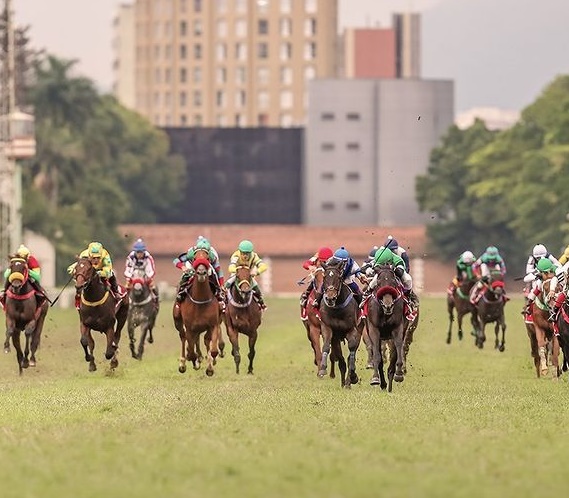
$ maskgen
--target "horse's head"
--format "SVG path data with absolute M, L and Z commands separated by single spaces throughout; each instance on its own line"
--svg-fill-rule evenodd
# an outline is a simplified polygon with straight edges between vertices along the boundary
M 131 292 L 131 296 L 134 301 L 139 301 L 147 296 L 149 292 L 149 288 L 144 269 L 140 268 L 135 268 L 131 281 L 132 287 Z
M 82 290 L 89 286 L 92 281 L 98 275 L 95 268 L 88 257 L 80 257 L 77 262 L 73 271 L 73 277 L 75 281 L 75 288 L 78 290 Z
M 392 315 L 394 305 L 401 296 L 401 283 L 399 279 L 396 275 L 393 266 L 390 264 L 380 264 L 374 268 L 377 278 L 377 285 L 375 295 L 382 308 L 385 315 Z
M 342 288 L 344 267 L 345 263 L 341 260 L 331 259 L 323 265 L 324 271 L 322 284 L 323 298 L 326 305 L 330 307 L 334 307 Z
M 11 285 L 16 291 L 24 285 L 28 278 L 28 266 L 26 260 L 17 256 L 15 256 L 10 259 L 10 266 L 9 264 L 10 274 L 8 278 Z
M 209 260 L 205 258 L 201 257 L 196 257 L 192 263 L 192 267 L 194 272 L 194 276 L 198 282 L 203 282 L 207 281 L 209 276 L 211 273 L 211 266 Z
M 251 270 L 249 266 L 241 265 L 237 266 L 235 276 L 235 284 L 239 292 L 243 295 L 247 295 L 251 293 L 253 288 L 253 285 L 251 277 Z

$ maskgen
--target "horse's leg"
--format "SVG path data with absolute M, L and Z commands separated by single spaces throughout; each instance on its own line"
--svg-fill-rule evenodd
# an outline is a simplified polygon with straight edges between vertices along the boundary
M 503 312 L 500 321 L 502 334 L 501 335 L 501 342 L 498 348 L 500 352 L 504 352 L 505 350 L 505 338 L 506 326 L 504 313 Z
M 257 331 L 255 330 L 249 334 L 248 339 L 249 347 L 248 360 L 249 358 L 248 374 L 253 374 L 253 361 L 256 353 L 255 348 L 256 343 L 258 335 Z
M 558 380 L 561 373 L 559 366 L 559 355 L 560 347 L 558 337 L 553 333 L 552 344 L 552 355 L 551 357 L 552 361 L 553 373 L 553 380 Z
M 48 304 L 49 303 L 45 302 L 42 304 L 42 308 L 38 317 L 36 325 L 32 336 L 31 345 L 31 353 L 29 365 L 32 367 L 36 367 L 36 353 L 39 347 L 41 340 L 41 336 L 43 329 L 44 322 L 49 308 Z
M 129 338 L 129 347 L 131 354 L 132 358 L 139 359 L 135 350 L 135 327 L 134 318 L 130 313 L 127 322 L 127 330 Z
M 372 377 L 370 381 L 370 385 L 381 385 L 380 372 L 383 373 L 383 359 L 381 353 L 381 348 L 379 332 L 375 326 L 369 324 L 368 320 L 367 331 L 368 339 L 371 343 L 372 355 L 372 369 L 373 367 Z M 382 389 L 386 389 L 383 386 Z
M 218 347 L 220 330 L 217 320 L 209 335 L 209 339 L 207 347 L 208 351 L 208 364 L 206 370 L 206 375 L 211 377 L 214 373 L 214 369 L 213 366 L 215 365 L 219 352 Z
M 449 296 L 447 299 L 447 307 L 449 318 L 449 325 L 448 329 L 446 342 L 447 344 L 451 344 L 452 331 L 452 327 L 454 320 L 454 302 Z M 458 313 L 457 311 L 457 315 L 460 316 Z M 460 324 L 459 326 L 459 331 L 460 329 Z
M 397 352 L 392 339 L 389 345 L 389 363 L 387 372 L 388 374 L 388 392 L 392 392 L 393 381 L 396 368 L 397 356 Z
M 226 323 L 225 322 L 226 318 L 224 313 L 220 314 L 219 331 L 219 342 L 218 340 L 219 356 L 224 359 L 225 353 L 225 342 L 223 336 L 223 329 L 221 325 Z
M 373 345 L 369 335 L 368 325 L 366 325 L 363 330 L 362 337 L 364 343 L 366 347 L 367 355 L 366 369 L 374 369 L 373 360 Z
M 186 350 L 186 356 L 187 360 L 191 362 L 194 370 L 199 370 L 201 366 L 201 360 L 203 356 L 199 347 L 199 334 L 195 334 L 191 331 L 187 331 L 186 336 L 187 347 Z
M 29 362 L 30 348 L 33 338 L 37 324 L 36 320 L 31 320 L 26 326 L 24 330 L 25 340 L 25 346 L 23 354 L 22 367 L 24 368 L 28 368 L 30 364 Z
M 463 331 L 463 320 L 466 313 L 463 310 L 459 311 L 457 309 L 457 324 L 458 330 L 457 335 L 459 340 L 462 340 L 464 336 Z
M 147 339 L 147 336 L 150 330 L 148 320 L 147 318 L 143 318 L 140 327 L 141 334 L 140 337 L 138 347 L 136 354 L 137 354 L 137 359 L 142 360 L 143 355 L 144 351 L 144 346 Z
M 345 359 L 342 352 L 341 343 L 337 338 L 332 338 L 331 343 L 331 348 L 333 353 L 337 360 L 340 372 L 341 382 L 341 386 L 347 388 L 351 387 L 350 380 L 346 381 L 346 377 L 347 367 Z
M 12 338 L 15 331 L 15 321 L 10 318 L 7 315 L 6 320 L 6 331 L 4 347 L 4 352 L 7 354 L 11 352 L 10 345 L 10 339 Z
M 540 361 L 537 342 L 534 326 L 526 323 L 526 330 L 530 343 L 530 352 L 532 357 L 534 361 L 534 365 L 536 370 L 536 375 L 539 379 L 540 375 Z
M 239 374 L 240 364 L 241 359 L 240 352 L 238 337 L 238 333 L 235 329 L 231 323 L 230 319 L 226 315 L 226 329 L 227 335 L 232 346 L 231 353 L 234 359 L 236 374 Z
M 11 334 L 12 342 L 13 346 L 16 351 L 16 357 L 18 365 L 19 373 L 22 376 L 23 370 L 24 355 L 21 346 L 20 337 L 21 331 L 15 327 Z
M 331 347 L 332 333 L 331 329 L 323 323 L 321 325 L 321 332 L 323 340 L 322 349 L 322 357 L 320 367 L 318 373 L 318 377 L 323 378 L 327 373 L 327 359 L 330 354 Z M 336 360 L 340 363 L 340 357 L 336 355 Z M 344 367 L 345 369 L 345 362 Z M 342 383 L 343 385 L 343 378 Z M 341 349 L 340 352 L 341 355 Z M 342 359 L 343 362 L 343 356 Z
M 81 331 L 81 337 L 80 342 L 84 350 L 85 356 L 85 361 L 89 362 L 89 371 L 92 372 L 96 371 L 96 366 L 94 358 L 94 351 L 95 345 L 94 340 L 92 336 L 90 328 L 89 328 L 82 323 L 80 327 Z
M 404 379 L 403 369 L 404 357 L 403 347 L 404 331 L 404 325 L 400 324 L 396 329 L 393 334 L 393 338 L 394 348 L 396 352 L 396 363 L 395 367 L 394 380 L 397 382 L 402 382 Z
M 350 333 L 349 332 L 346 338 L 349 351 L 348 362 L 348 378 L 347 382 L 351 384 L 356 384 L 360 381 L 356 372 L 356 355 L 361 341 L 362 333 L 360 329 L 354 327 Z
M 314 356 L 314 365 L 318 367 L 320 366 L 322 355 L 321 349 L 320 334 L 320 328 L 310 323 L 310 319 L 302 322 L 306 330 L 307 334 L 307 339 L 309 340 Z
M 547 347 L 545 334 L 543 330 L 534 323 L 534 328 L 535 328 L 539 359 L 540 359 L 540 371 L 541 375 L 547 375 L 548 371 L 547 353 L 546 349 Z

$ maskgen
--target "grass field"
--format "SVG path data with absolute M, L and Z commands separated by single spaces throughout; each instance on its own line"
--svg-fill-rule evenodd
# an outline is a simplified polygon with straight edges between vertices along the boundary
M 564 492 L 569 479 L 566 469 L 569 410 L 569 390 L 566 373 L 559 382 L 535 378 L 526 334 L 520 314 L 521 298 L 507 304 L 506 352 L 493 350 L 493 332 L 487 328 L 487 348 L 477 351 L 468 332 L 463 342 L 445 343 L 448 321 L 443 299 L 426 298 L 422 300 L 421 319 L 410 354 L 408 376 L 389 393 L 369 385 L 370 371 L 364 370 L 365 350 L 361 346 L 357 369 L 363 381 L 349 390 L 341 390 L 339 379 L 317 379 L 309 344 L 299 319 L 297 299 L 270 299 L 257 347 L 254 375 L 235 374 L 231 354 L 218 362 L 214 377 L 208 378 L 203 370 L 178 374 L 179 341 L 171 323 L 171 303 L 163 303 L 153 345 L 148 345 L 142 363 L 128 357 L 128 341 L 122 338 L 119 369 L 110 374 L 103 359 L 103 335 L 95 336 L 98 371 L 89 374 L 79 342 L 78 319 L 75 310 L 50 310 L 36 367 L 19 376 L 14 353 L 0 357 L 0 497 L 9 497 L 247 497 L 446 497 L 522 497 L 555 495 Z M 242 372 L 246 372 L 247 343 L 242 339 Z

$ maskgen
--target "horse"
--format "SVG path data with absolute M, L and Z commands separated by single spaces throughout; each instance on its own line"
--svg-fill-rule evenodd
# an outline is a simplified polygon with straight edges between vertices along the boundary
M 332 349 L 332 355 L 338 363 L 341 380 L 341 386 L 345 388 L 351 388 L 351 384 L 357 384 L 359 380 L 356 370 L 356 353 L 359 346 L 365 321 L 360 319 L 359 306 L 350 287 L 344 283 L 343 273 L 344 269 L 344 262 L 331 259 L 323 265 L 324 275 L 322 287 L 323 297 L 320 305 L 321 331 L 323 339 L 322 356 L 318 376 L 323 378 L 327 373 L 327 359 Z M 342 341 L 346 341 L 349 349 L 348 366 L 344 358 L 341 345 Z
M 557 329 L 559 344 L 563 354 L 562 371 L 567 371 L 569 368 L 569 298 L 567 295 L 567 289 L 564 289 L 565 299 L 557 316 L 555 324 Z
M 85 361 L 89 363 L 89 372 L 97 371 L 94 355 L 95 343 L 91 331 L 98 331 L 106 335 L 106 343 L 105 358 L 110 361 L 110 368 L 114 370 L 118 365 L 118 347 L 121 336 L 121 332 L 127 320 L 129 304 L 127 295 L 118 298 L 108 289 L 107 285 L 91 262 L 88 257 L 79 257 L 73 271 L 73 276 L 76 290 L 80 292 L 80 301 L 79 312 L 81 337 L 80 342 L 85 354 Z
M 500 279 L 491 279 L 489 283 L 484 283 L 485 288 L 478 302 L 475 306 L 476 310 L 477 324 L 475 331 L 475 345 L 480 349 L 482 349 L 486 340 L 485 331 L 486 324 L 491 323 L 495 323 L 495 348 L 502 352 L 505 350 L 505 335 L 506 327 L 504 309 L 506 300 L 504 282 Z M 501 341 L 498 337 L 501 329 Z
M 314 364 L 318 370 L 321 363 L 322 356 L 321 335 L 321 323 L 318 310 L 312 305 L 316 289 L 320 289 L 322 285 L 324 269 L 320 267 L 313 272 L 312 277 L 314 281 L 314 288 L 307 298 L 306 309 L 306 315 L 301 319 L 306 330 L 307 336 L 314 353 Z M 331 356 L 331 361 L 330 378 L 335 378 L 335 361 Z
M 373 371 L 370 385 L 380 385 L 382 390 L 387 389 L 391 393 L 393 380 L 403 382 L 406 369 L 405 353 L 411 343 L 413 332 L 417 325 L 417 315 L 411 323 L 406 319 L 406 305 L 403 295 L 401 283 L 395 273 L 392 265 L 386 264 L 375 268 L 377 279 L 377 287 L 366 304 L 368 312 L 367 317 L 368 332 L 373 348 Z M 386 382 L 383 370 L 383 356 L 381 350 L 382 342 L 391 342 L 388 371 L 388 383 Z M 410 335 L 406 342 L 406 332 L 410 328 Z
M 179 359 L 178 372 L 186 373 L 186 361 L 192 361 L 194 370 L 198 370 L 201 366 L 201 353 L 199 349 L 199 337 L 204 332 L 204 340 L 207 353 L 207 359 L 206 376 L 212 376 L 219 352 L 219 340 L 221 332 L 220 326 L 221 320 L 220 316 L 221 312 L 220 307 L 210 283 L 210 276 L 213 269 L 208 259 L 200 257 L 193 260 L 187 291 L 181 303 L 175 302 L 173 310 L 174 327 L 178 330 L 181 343 L 181 355 Z
M 10 261 L 10 284 L 5 295 L 4 309 L 6 314 L 6 339 L 4 345 L 5 354 L 10 352 L 10 337 L 16 352 L 20 376 L 25 368 L 36 366 L 36 352 L 40 344 L 43 325 L 50 305 L 45 299 L 39 304 L 36 297 L 36 291 L 30 281 L 27 263 L 22 257 L 12 257 Z M 25 347 L 22 352 L 20 334 L 23 330 L 25 337 Z
M 146 278 L 144 269 L 140 268 L 136 268 L 131 279 L 132 287 L 129 293 L 129 304 L 127 320 L 127 325 L 131 355 L 135 359 L 142 359 L 144 351 L 144 346 L 146 339 L 151 345 L 154 341 L 152 332 L 155 325 L 156 319 L 159 309 L 151 289 Z M 136 351 L 135 329 L 140 326 L 141 333 L 139 344 Z
M 452 294 L 447 293 L 447 308 L 449 316 L 449 325 L 447 335 L 446 343 L 451 344 L 452 328 L 454 320 L 454 310 L 456 309 L 458 332 L 458 339 L 462 341 L 463 337 L 462 322 L 465 315 L 471 313 L 471 323 L 474 331 L 476 332 L 478 320 L 475 307 L 470 300 L 470 292 L 476 281 L 475 279 L 465 279 L 461 281 L 459 286 L 454 290 Z
M 553 323 L 549 321 L 550 305 L 550 294 L 553 294 L 554 289 L 550 289 L 551 279 L 547 279 L 543 282 L 541 291 L 534 301 L 532 308 L 533 328 L 535 335 L 535 342 L 532 346 L 532 354 L 536 368 L 537 377 L 545 376 L 549 373 L 548 360 L 548 350 L 549 344 L 551 345 L 550 358 L 553 368 L 553 379 L 557 380 L 560 374 L 559 361 L 559 354 L 560 346 L 558 336 Z M 534 353 L 537 348 L 537 355 Z M 532 341 L 531 335 L 529 340 Z
M 240 353 L 238 337 L 239 333 L 248 336 L 249 351 L 248 356 L 249 362 L 247 374 L 253 374 L 253 363 L 256 352 L 255 347 L 258 336 L 258 328 L 260 327 L 262 319 L 262 311 L 259 305 L 253 298 L 253 284 L 249 266 L 237 266 L 235 276 L 235 280 L 229 288 L 226 316 L 226 328 L 229 339 L 232 345 L 232 353 L 237 374 L 239 374 L 240 362 Z

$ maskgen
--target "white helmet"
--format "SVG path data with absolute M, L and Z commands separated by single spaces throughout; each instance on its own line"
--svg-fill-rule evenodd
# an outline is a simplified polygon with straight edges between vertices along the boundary
M 532 254 L 534 258 L 539 259 L 547 256 L 547 251 L 546 247 L 542 244 L 538 244 L 534 246 L 532 250 Z
M 462 260 L 466 263 L 473 263 L 475 259 L 474 254 L 470 251 L 464 251 L 461 256 Z

